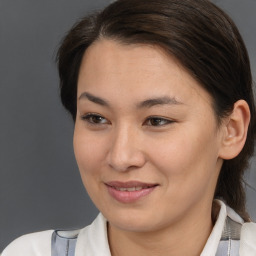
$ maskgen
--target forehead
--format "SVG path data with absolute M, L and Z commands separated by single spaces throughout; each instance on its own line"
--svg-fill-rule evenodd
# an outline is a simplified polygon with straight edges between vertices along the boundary
M 122 44 L 116 41 L 103 39 L 96 42 L 88 48 L 83 57 L 83 58 L 80 70 L 90 69 L 94 69 L 94 75 L 95 72 L 106 73 L 103 75 L 112 74 L 124 74 L 130 71 L 136 74 L 141 73 L 148 73 L 153 75 L 150 71 L 159 69 L 158 72 L 153 73 L 156 75 L 161 74 L 164 66 L 168 62 L 172 63 L 162 49 L 156 46 L 151 45 L 137 44 Z
M 90 90 L 93 94 L 98 93 L 111 97 L 117 95 L 127 97 L 132 94 L 133 97 L 151 97 L 155 95 L 164 94 L 176 98 L 180 101 L 187 101 L 193 95 L 203 98 L 209 103 L 211 102 L 211 97 L 174 57 L 167 55 L 165 51 L 159 47 L 151 45 L 130 45 L 122 44 L 116 41 L 103 39 L 96 42 L 88 48 L 83 57 L 80 69 L 78 83 L 78 94 L 86 90 Z M 116 92 L 113 96 L 112 88 Z

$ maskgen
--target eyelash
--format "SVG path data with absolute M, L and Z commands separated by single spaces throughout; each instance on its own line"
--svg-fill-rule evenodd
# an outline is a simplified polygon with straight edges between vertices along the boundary
M 81 120 L 88 122 L 91 125 L 95 125 L 93 126 L 100 125 L 110 124 L 110 122 L 102 116 L 98 114 L 90 113 L 82 116 L 81 115 Z M 172 123 L 176 121 L 156 116 L 149 116 L 143 123 L 143 125 L 146 125 L 154 127 L 162 127 Z M 96 118 L 101 119 L 99 120 L 92 120 Z M 154 125 L 152 122 L 152 121 L 156 122 Z M 103 123 L 102 120 L 105 120 Z
M 108 119 L 106 119 L 100 115 L 92 113 L 87 114 L 82 116 L 81 117 L 82 120 L 87 122 L 92 125 L 100 125 L 108 123 L 109 122 L 107 120 Z M 101 122 L 95 122 L 96 120 L 93 121 L 93 118 L 97 118 L 102 120 L 100 121 Z M 107 121 L 106 123 L 103 123 L 101 121 L 104 120 L 106 120 Z
M 174 122 L 174 120 L 172 120 L 156 116 L 151 116 L 149 117 L 145 120 L 143 124 L 147 124 L 147 125 L 155 127 L 160 127 L 158 126 L 162 127 L 165 126 Z M 154 124 L 153 126 L 152 121 L 158 121 L 156 122 L 159 124 L 155 125 Z M 161 124 L 158 123 L 163 123 Z

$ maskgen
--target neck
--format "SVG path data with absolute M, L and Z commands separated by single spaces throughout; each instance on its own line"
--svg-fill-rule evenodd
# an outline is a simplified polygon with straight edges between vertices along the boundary
M 109 242 L 112 256 L 126 256 L 130 255 L 137 256 L 145 255 L 150 256 L 161 256 L 165 255 L 172 256 L 185 256 L 183 255 L 197 256 L 201 253 L 213 227 L 211 215 L 211 206 L 208 211 L 202 212 L 191 212 L 190 215 L 172 224 L 167 227 L 149 232 L 137 232 L 125 231 L 113 226 L 110 223 L 108 228 Z

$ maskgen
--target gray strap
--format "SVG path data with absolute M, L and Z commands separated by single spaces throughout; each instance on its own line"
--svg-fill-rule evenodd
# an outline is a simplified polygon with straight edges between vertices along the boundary
M 239 240 L 231 240 L 227 241 L 220 241 L 216 254 L 216 256 L 239 256 L 239 252 L 240 242 Z
M 236 222 L 229 217 L 226 218 L 226 219 L 224 228 L 222 234 L 221 240 L 230 240 L 228 239 L 236 240 L 240 240 L 242 224 L 237 222 Z
M 240 239 L 242 224 L 236 222 L 231 219 L 232 218 L 227 217 L 226 219 L 224 228 L 222 234 L 221 240 L 218 247 L 217 251 L 216 256 L 239 256 Z
M 54 231 L 52 235 L 51 252 L 51 256 L 75 256 L 75 249 L 77 240 L 77 236 L 79 232 L 80 231 Z

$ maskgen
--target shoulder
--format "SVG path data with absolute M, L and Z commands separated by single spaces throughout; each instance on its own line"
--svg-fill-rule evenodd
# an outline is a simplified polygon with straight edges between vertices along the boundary
M 241 223 L 240 238 L 240 246 L 239 255 L 244 256 L 255 256 L 256 254 L 256 223 L 252 222 L 248 222 L 244 223 L 244 221 L 242 219 L 234 210 L 227 206 L 227 213 L 229 217 L 238 223 Z
M 1 256 L 30 256 L 34 255 L 41 256 L 50 256 L 51 254 L 51 240 L 53 232 L 53 230 L 47 230 L 49 231 L 45 231 L 34 233 L 28 234 L 20 237 L 15 240 L 9 245 L 7 247 L 2 253 Z
M 256 223 L 250 222 L 248 223 L 244 223 L 241 230 L 240 249 L 240 255 L 253 256 L 255 256 L 256 254 Z
M 238 255 L 236 247 L 239 248 L 239 256 L 256 256 L 256 223 L 250 222 L 245 222 L 233 209 L 228 206 L 223 202 L 219 200 L 215 200 L 221 207 L 219 212 L 218 219 L 225 219 L 225 223 L 222 229 L 222 233 L 220 243 L 224 241 L 227 245 L 227 248 L 231 248 L 230 250 L 232 253 L 232 247 L 234 247 L 236 254 L 234 255 Z M 235 245 L 238 244 L 238 247 Z M 222 213 L 227 212 L 224 214 Z

